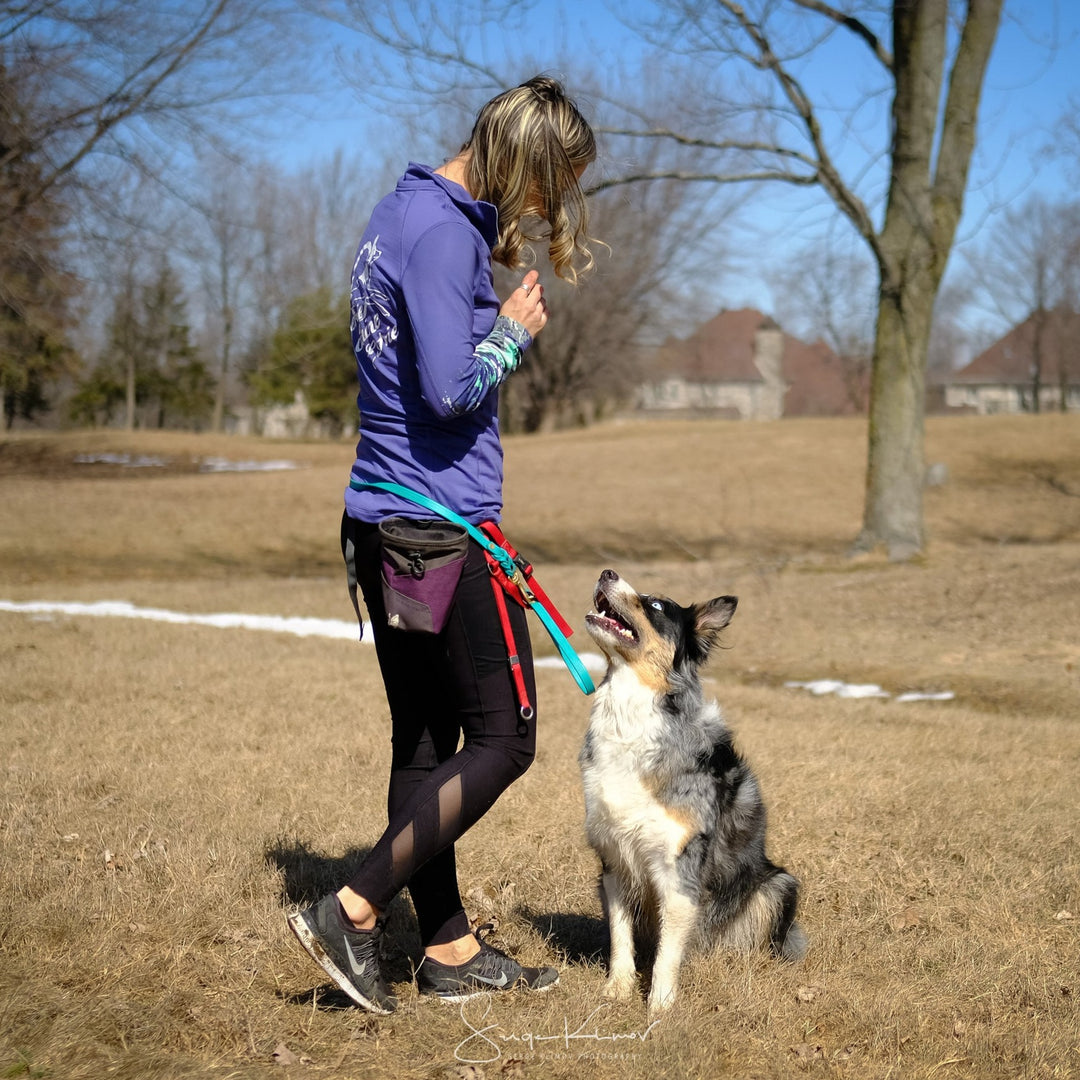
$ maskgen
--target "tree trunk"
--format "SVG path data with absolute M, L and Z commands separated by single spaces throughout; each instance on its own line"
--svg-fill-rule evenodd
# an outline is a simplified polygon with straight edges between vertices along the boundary
M 925 541 L 923 516 L 925 376 L 931 316 L 937 284 L 925 275 L 905 282 L 899 290 L 881 289 L 871 384 L 867 477 L 863 529 L 856 543 L 856 550 L 868 550 L 883 542 L 891 560 L 907 560 L 921 552 Z
M 129 355 L 127 359 L 126 372 L 125 401 L 126 405 L 125 416 L 125 429 L 132 432 L 135 427 L 136 393 L 135 361 L 133 356 Z
M 231 316 L 227 310 L 224 327 L 221 359 L 217 384 L 215 388 L 215 393 L 211 427 L 213 432 L 220 433 L 224 426 L 225 397 L 230 361 L 232 327 Z
M 933 307 L 962 211 L 983 79 L 997 30 L 1002 0 L 968 0 L 960 40 L 942 104 L 947 54 L 948 0 L 898 0 L 893 5 L 895 95 L 892 108 L 891 174 L 885 217 L 875 250 L 879 261 L 880 288 L 871 391 L 866 493 L 863 526 L 854 548 L 865 551 L 884 543 L 891 560 L 909 559 L 922 551 L 925 537 L 923 517 L 925 381 Z
M 231 287 L 228 242 L 227 233 L 220 247 L 220 297 L 223 319 L 221 361 L 215 393 L 211 427 L 216 434 L 223 430 L 224 422 L 226 388 L 229 370 L 232 334 L 232 307 L 230 303 Z
M 1046 310 L 1041 304 L 1034 313 L 1034 326 L 1033 353 L 1031 373 L 1032 404 L 1031 408 L 1033 413 L 1037 414 L 1041 413 L 1041 393 L 1042 387 L 1044 331 L 1046 323 Z

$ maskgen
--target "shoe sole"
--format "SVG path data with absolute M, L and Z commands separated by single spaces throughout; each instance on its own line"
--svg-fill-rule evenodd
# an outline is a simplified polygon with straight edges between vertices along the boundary
M 443 993 L 431 990 L 419 990 L 420 996 L 439 1000 L 449 1004 L 456 1004 L 466 1002 L 482 996 L 494 993 L 504 993 L 508 991 L 519 990 L 533 994 L 540 994 L 545 993 L 557 985 L 560 979 L 556 978 L 555 980 L 542 987 L 537 988 L 514 986 L 500 988 L 492 987 L 479 987 L 462 992 L 451 992 Z
M 287 917 L 288 925 L 304 948 L 312 958 L 352 1000 L 366 1010 L 377 1015 L 390 1015 L 393 1010 L 384 1008 L 362 994 L 355 985 L 335 963 L 323 947 L 319 939 L 304 920 L 300 912 Z

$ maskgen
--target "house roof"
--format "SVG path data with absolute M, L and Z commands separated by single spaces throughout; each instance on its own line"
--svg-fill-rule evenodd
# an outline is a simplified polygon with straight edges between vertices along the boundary
M 759 328 L 780 329 L 773 319 L 752 308 L 722 311 L 685 339 L 670 339 L 656 350 L 650 372 L 652 378 L 680 377 L 691 382 L 746 383 L 761 384 L 764 380 L 754 361 L 754 339 Z M 843 362 L 823 341 L 808 344 L 781 330 L 783 339 L 782 374 L 789 387 L 784 404 L 784 415 L 839 415 L 857 412 L 847 385 Z
M 1035 312 L 954 374 L 949 381 L 955 383 L 1002 383 L 1009 384 L 1028 383 L 1032 378 L 1038 320 Z M 1040 375 L 1043 382 L 1057 382 L 1063 368 L 1070 382 L 1080 382 L 1080 360 L 1076 343 L 1080 338 L 1080 314 L 1066 309 L 1055 309 L 1044 313 L 1040 346 L 1042 357 Z
M 671 339 L 659 347 L 655 359 L 655 376 L 680 376 L 690 381 L 763 382 L 762 375 L 753 362 L 753 347 L 755 334 L 765 321 L 765 315 L 753 309 L 723 311 L 684 339 Z

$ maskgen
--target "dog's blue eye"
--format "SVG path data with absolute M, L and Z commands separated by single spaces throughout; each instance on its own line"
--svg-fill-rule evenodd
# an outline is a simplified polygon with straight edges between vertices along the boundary
M 649 603 L 651 607 L 658 611 L 663 611 L 663 604 L 658 600 L 653 600 Z

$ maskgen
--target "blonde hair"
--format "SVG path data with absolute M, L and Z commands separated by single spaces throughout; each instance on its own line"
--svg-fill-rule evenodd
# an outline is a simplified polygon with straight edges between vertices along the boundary
M 546 76 L 537 76 L 493 98 L 480 110 L 468 141 L 463 147 L 467 186 L 473 197 L 496 205 L 500 230 L 492 258 L 512 269 L 523 265 L 522 249 L 526 243 L 547 240 L 549 257 L 556 275 L 572 283 L 593 265 L 588 233 L 588 207 L 577 176 L 596 156 L 596 140 L 590 127 L 557 80 Z M 548 233 L 534 233 L 522 227 L 522 219 L 531 216 L 543 217 L 549 227 Z

